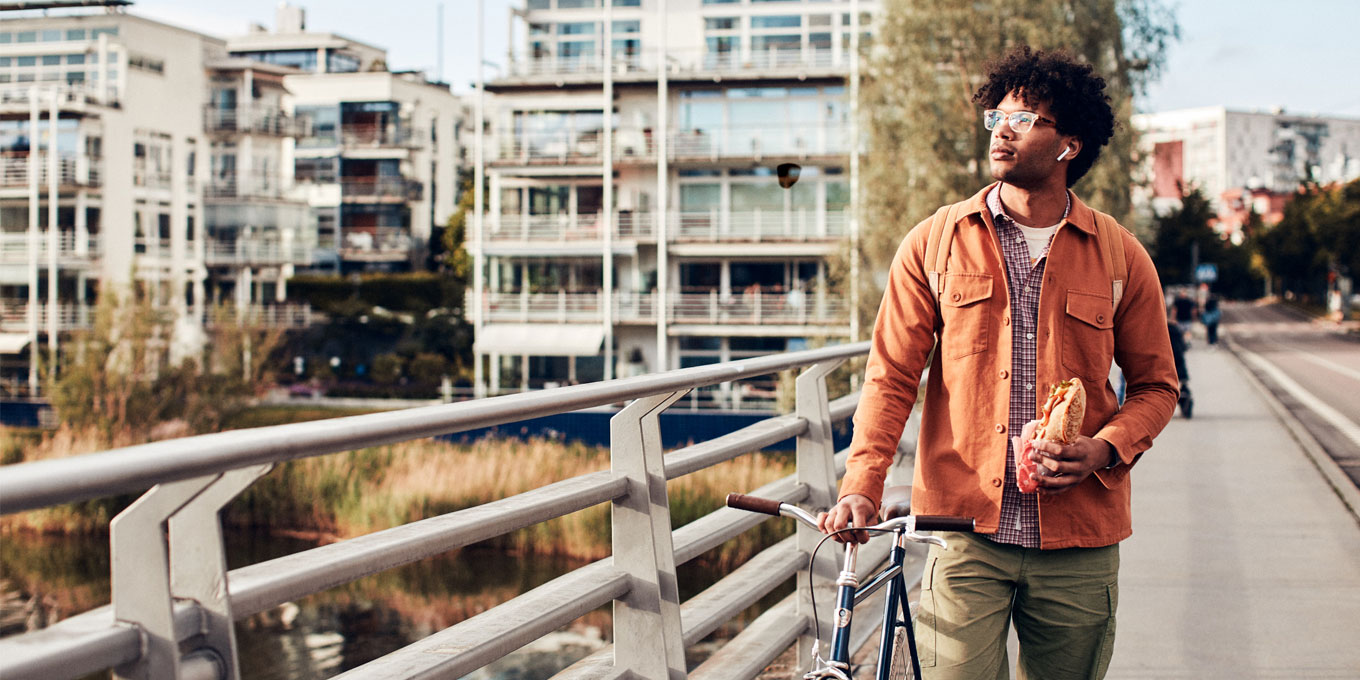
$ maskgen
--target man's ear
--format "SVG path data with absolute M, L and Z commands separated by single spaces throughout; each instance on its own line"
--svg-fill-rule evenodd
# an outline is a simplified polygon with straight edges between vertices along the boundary
M 1066 159 L 1070 160 L 1078 156 L 1081 150 L 1082 146 L 1080 138 L 1074 136 L 1069 138 L 1065 148 L 1069 150 L 1066 155 Z

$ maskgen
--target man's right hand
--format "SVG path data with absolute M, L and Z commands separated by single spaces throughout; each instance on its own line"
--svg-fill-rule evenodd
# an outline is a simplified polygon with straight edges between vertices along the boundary
M 862 527 L 872 525 L 878 509 L 871 500 L 860 494 L 850 494 L 840 499 L 838 503 L 827 512 L 821 513 L 818 517 L 818 527 L 824 533 L 830 533 L 846 528 L 847 526 Z M 835 535 L 834 540 L 842 543 L 852 540 L 858 543 L 866 543 L 869 537 L 867 532 L 855 531 Z

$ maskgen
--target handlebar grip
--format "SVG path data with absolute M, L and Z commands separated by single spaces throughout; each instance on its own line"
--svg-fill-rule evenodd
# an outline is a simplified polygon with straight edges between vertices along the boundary
M 921 531 L 949 531 L 972 532 L 975 527 L 975 520 L 971 518 L 947 516 L 917 515 L 915 519 L 915 529 Z
M 726 505 L 733 508 L 778 516 L 780 513 L 779 508 L 781 504 L 779 501 L 741 494 L 731 493 L 726 496 Z

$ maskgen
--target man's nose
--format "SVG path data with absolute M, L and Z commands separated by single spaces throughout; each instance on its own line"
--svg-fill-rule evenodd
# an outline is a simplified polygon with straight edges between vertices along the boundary
M 1010 126 L 1009 121 L 1003 118 L 992 131 L 994 138 L 1006 140 L 1014 139 L 1016 133 Z

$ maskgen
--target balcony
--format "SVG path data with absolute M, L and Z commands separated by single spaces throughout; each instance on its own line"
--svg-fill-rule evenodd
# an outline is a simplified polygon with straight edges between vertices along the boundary
M 587 323 L 603 321 L 603 295 L 601 291 L 576 292 L 559 291 L 547 293 L 534 293 L 520 292 L 512 293 L 488 292 L 484 294 L 484 318 L 490 322 L 523 322 Z M 656 323 L 655 294 L 616 291 L 612 297 L 613 320 L 617 323 Z
M 235 177 L 218 177 L 211 180 L 204 185 L 204 198 L 208 200 L 223 201 L 251 199 L 258 199 L 279 200 L 284 196 L 282 188 L 278 183 L 256 179 L 243 179 Z
M 397 262 L 406 260 L 412 250 L 412 240 L 408 228 L 392 226 L 375 227 L 369 226 L 342 226 L 343 240 L 340 250 L 340 255 L 343 260 L 370 262 Z
M 821 75 L 844 75 L 850 68 L 849 50 L 837 52 L 829 47 L 798 47 L 722 52 L 699 50 L 670 49 L 667 53 L 669 68 L 668 77 L 672 79 L 710 79 L 716 75 L 736 75 L 766 77 L 803 77 Z M 488 84 L 491 88 L 508 86 L 516 81 L 541 82 L 602 80 L 605 67 L 602 53 L 561 58 L 550 54 L 521 54 L 512 56 L 506 76 Z M 611 65 L 615 80 L 654 80 L 658 73 L 658 51 L 654 48 L 631 54 L 615 54 Z
M 275 266 L 284 264 L 311 265 L 316 261 L 315 247 L 305 244 L 290 243 L 286 244 L 274 239 L 239 238 L 241 239 L 209 239 L 205 246 L 205 263 L 209 266 L 244 266 L 248 265 Z
M 119 92 L 115 85 L 97 86 L 93 83 L 79 84 L 59 84 L 46 82 L 39 84 L 17 84 L 0 87 L 0 111 L 29 113 L 32 95 L 36 92 L 44 117 L 55 93 L 59 109 L 66 111 L 84 112 L 91 106 L 116 107 L 120 105 Z
M 413 128 L 406 126 L 349 124 L 341 126 L 341 142 L 345 147 L 358 149 L 403 148 L 419 146 L 419 136 Z
M 342 200 L 349 202 L 382 203 L 402 203 L 421 200 L 423 193 L 423 186 L 420 182 L 400 177 L 343 177 L 339 177 Z
M 804 125 L 777 123 L 765 126 L 755 125 L 673 131 L 669 136 L 667 159 L 678 162 L 719 162 L 725 160 L 760 160 L 767 157 L 800 158 L 849 155 L 850 151 L 850 134 L 848 126 L 813 123 Z M 505 139 L 496 148 L 491 164 L 501 166 L 599 166 L 603 161 L 603 139 L 598 131 L 586 132 L 560 131 Z M 616 163 L 656 163 L 657 150 L 651 129 L 620 128 L 614 132 L 612 156 Z
M 92 260 L 97 259 L 99 254 L 99 242 L 97 236 L 88 236 L 82 239 L 77 237 L 75 233 L 68 231 L 61 231 L 58 238 L 58 252 L 59 266 L 64 268 L 81 264 L 87 264 Z M 28 232 L 0 232 L 0 264 L 26 264 L 29 256 Z M 49 255 L 48 231 L 39 232 L 37 250 L 40 266 L 46 266 Z
M 819 296 L 796 291 L 784 293 L 762 292 L 722 295 L 717 291 L 672 294 L 666 317 L 676 324 L 730 325 L 758 326 L 763 325 L 788 325 L 833 326 L 849 324 L 849 305 L 841 297 Z M 482 305 L 485 320 L 489 322 L 590 323 L 603 321 L 603 294 L 599 290 L 582 292 L 561 291 L 542 293 L 514 292 L 485 292 Z M 655 324 L 657 294 L 616 291 L 612 297 L 613 321 L 620 324 L 634 323 Z
M 325 316 L 315 312 L 308 304 L 289 303 L 285 304 L 253 304 L 243 307 L 236 307 L 231 305 L 211 307 L 205 312 L 203 322 L 206 327 L 227 327 L 238 326 L 261 327 L 276 329 L 304 329 L 323 320 Z
M 574 216 L 566 214 L 550 215 L 489 215 L 487 223 L 487 242 L 514 242 L 555 243 L 603 240 L 601 225 L 605 221 L 601 213 Z M 651 214 L 622 211 L 614 215 L 613 237 L 619 240 L 646 240 L 655 237 L 654 220 Z
M 93 188 L 102 185 L 98 167 L 98 160 L 81 157 L 59 155 L 57 160 L 58 170 L 57 176 L 59 187 L 67 190 L 77 187 Z M 0 153 L 0 187 L 7 189 L 28 188 L 30 176 L 29 168 L 30 160 L 27 153 Z M 40 192 L 46 192 L 49 175 L 48 159 L 44 156 L 39 159 L 38 182 Z
M 843 211 L 820 212 L 813 210 L 785 211 L 760 211 L 723 212 L 715 209 L 707 212 L 687 212 L 673 213 L 669 238 L 672 242 L 744 242 L 817 241 L 836 240 L 847 234 L 848 214 Z
M 226 108 L 209 105 L 204 108 L 204 128 L 210 132 L 272 135 L 276 136 L 298 136 L 302 129 L 297 120 L 289 116 L 282 109 L 259 106 L 245 106 Z
M 55 308 L 57 327 L 59 332 L 86 330 L 93 327 L 95 316 L 94 304 L 59 303 Z M 16 333 L 27 331 L 29 327 L 28 312 L 29 306 L 26 300 L 19 300 L 10 298 L 0 303 L 0 332 Z M 46 332 L 50 325 L 53 308 L 46 303 L 38 303 L 38 328 L 40 332 Z
M 716 290 L 704 292 L 687 292 L 674 295 L 671 301 L 668 317 L 673 323 L 682 324 L 737 325 L 840 325 L 849 323 L 849 308 L 846 300 L 839 297 L 815 295 L 797 291 L 783 293 L 765 292 L 758 290 L 748 293 L 723 295 Z

